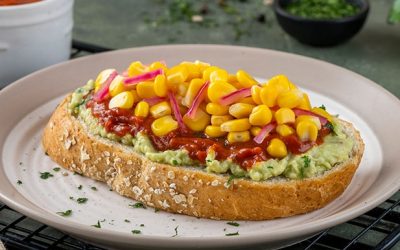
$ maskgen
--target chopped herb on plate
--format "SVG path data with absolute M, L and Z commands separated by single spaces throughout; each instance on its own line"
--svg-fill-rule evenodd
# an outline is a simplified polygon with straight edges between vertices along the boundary
M 239 234 L 239 232 L 234 232 L 236 233 L 228 233 L 224 235 L 226 236 L 238 236 Z
M 87 202 L 88 198 L 78 198 L 77 201 L 79 204 L 82 204 Z
M 99 220 L 98 219 L 97 224 L 91 225 L 92 226 L 96 228 L 101 228 L 101 225 Z
M 80 190 L 83 188 L 82 184 L 81 186 L 80 184 L 77 188 Z
M 143 203 L 139 202 L 138 202 L 134 204 L 130 204 L 129 206 L 135 208 L 142 208 L 146 209 L 145 205 Z
M 228 226 L 229 225 L 237 227 L 241 225 L 240 224 L 236 222 L 230 221 L 232 222 L 227 222 Z
M 131 231 L 133 235 L 134 234 L 141 234 L 141 231 L 139 230 L 135 230 L 137 229 Z
M 97 191 L 97 188 L 93 186 L 90 188 L 95 191 Z
M 19 179 L 17 182 L 18 185 L 21 185 L 22 183 L 21 179 L 20 181 Z
M 53 175 L 51 173 L 47 172 L 40 172 L 40 178 L 43 179 L 48 179 L 49 177 L 53 177 Z
M 64 212 L 57 212 L 58 215 L 65 217 L 70 216 L 72 214 L 72 210 L 67 210 Z
M 178 236 L 178 227 L 180 226 L 176 226 L 174 229 L 175 233 L 172 237 L 174 237 Z
M 57 172 L 60 171 L 61 168 L 59 167 L 55 167 L 57 168 L 53 168 L 53 171 Z

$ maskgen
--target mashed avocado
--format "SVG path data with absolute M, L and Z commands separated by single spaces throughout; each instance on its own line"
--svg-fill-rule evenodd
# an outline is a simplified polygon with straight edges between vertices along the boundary
M 334 128 L 334 132 L 324 138 L 323 144 L 308 151 L 304 154 L 298 155 L 289 155 L 282 159 L 272 159 L 254 164 L 252 168 L 247 171 L 242 169 L 240 166 L 229 159 L 221 161 L 215 159 L 215 152 L 211 150 L 207 153 L 205 171 L 213 173 L 223 174 L 229 172 L 236 177 L 247 177 L 257 181 L 261 181 L 278 176 L 283 176 L 292 179 L 302 179 L 316 176 L 349 159 L 354 143 L 353 139 L 345 135 L 341 126 L 333 121 Z M 120 137 L 112 133 L 108 133 L 99 123 L 97 119 L 92 115 L 91 110 L 85 108 L 85 98 L 94 87 L 93 81 L 89 81 L 85 86 L 77 89 L 72 95 L 71 101 L 68 106 L 69 111 L 83 122 L 91 133 L 114 141 L 117 141 L 129 146 L 133 146 L 134 151 L 145 156 L 152 161 L 171 165 L 192 166 L 201 165 L 190 158 L 186 150 L 167 150 L 163 152 L 157 151 L 153 146 L 149 138 L 144 133 L 139 133 L 134 137 L 130 134 Z

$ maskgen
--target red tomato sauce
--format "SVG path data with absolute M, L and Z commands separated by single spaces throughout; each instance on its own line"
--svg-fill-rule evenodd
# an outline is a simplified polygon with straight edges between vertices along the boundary
M 305 152 L 314 146 L 323 143 L 323 137 L 330 133 L 329 128 L 323 128 L 319 131 L 319 135 L 316 142 L 303 142 L 295 135 L 291 135 L 283 137 L 278 134 L 272 132 L 260 145 L 252 140 L 247 142 L 230 144 L 223 138 L 207 138 L 206 134 L 187 130 L 176 130 L 166 135 L 161 137 L 154 135 L 151 129 L 151 123 L 155 120 L 152 117 L 142 118 L 134 116 L 132 110 L 128 110 L 116 108 L 108 109 L 107 102 L 98 103 L 92 100 L 87 102 L 86 106 L 91 109 L 93 115 L 98 119 L 100 124 L 105 127 L 107 132 L 114 133 L 121 137 L 129 133 L 133 136 L 141 130 L 148 135 L 154 147 L 159 151 L 182 149 L 188 150 L 190 158 L 204 164 L 206 159 L 208 149 L 212 149 L 216 154 L 216 160 L 222 160 L 231 159 L 245 169 L 251 168 L 254 163 L 266 160 L 270 158 L 266 150 L 269 143 L 273 138 L 280 138 L 286 144 L 288 151 L 294 154 L 300 154 Z
M 19 5 L 32 3 L 41 1 L 43 0 L 0 0 L 0 6 L 4 6 Z

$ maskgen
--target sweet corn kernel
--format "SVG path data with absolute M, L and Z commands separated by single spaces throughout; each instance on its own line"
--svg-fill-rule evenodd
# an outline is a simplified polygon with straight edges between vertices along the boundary
M 251 127 L 250 131 L 253 136 L 256 136 L 260 133 L 261 129 L 260 127 L 253 127 L 255 126 Z
M 168 116 L 164 116 L 153 121 L 153 122 L 151 125 L 152 132 L 157 136 L 164 136 L 178 128 L 178 124 L 177 121 L 174 120 L 171 115 L 166 115 Z
M 188 68 L 184 65 L 178 65 L 169 69 L 166 74 L 167 76 L 167 82 L 168 86 L 170 89 L 174 89 L 176 87 L 173 87 L 177 85 L 180 83 L 184 82 L 188 79 L 189 73 Z
M 168 69 L 166 65 L 165 64 L 165 63 L 159 61 L 155 61 L 157 62 L 152 62 L 154 63 L 150 64 L 149 69 L 149 71 L 151 71 L 159 69 L 163 69 L 164 72 L 167 72 Z
M 126 91 L 125 85 L 123 83 L 123 77 L 118 75 L 111 83 L 109 87 L 109 93 L 112 97 L 117 95 L 122 92 Z
M 312 112 L 319 115 L 324 117 L 330 122 L 332 122 L 332 118 L 333 119 L 331 115 L 325 110 L 321 108 L 315 107 L 311 109 Z
M 237 75 L 229 74 L 228 73 L 228 78 L 227 82 L 231 84 L 238 83 L 236 76 Z
M 208 63 L 203 62 L 198 60 L 197 59 L 194 63 L 198 68 L 201 74 L 203 74 L 204 71 L 209 67 L 210 67 L 210 64 Z
M 252 76 L 243 70 L 239 70 L 236 72 L 236 76 L 237 80 L 243 88 L 248 88 L 254 86 L 252 85 L 257 85 L 258 83 Z
M 296 85 L 293 83 L 289 81 L 289 89 L 298 89 Z
M 295 125 L 297 125 L 299 122 L 304 121 L 309 121 L 313 123 L 317 126 L 318 130 L 321 129 L 321 123 L 319 118 L 311 115 L 301 115 L 296 117 Z
M 210 125 L 205 128 L 205 134 L 209 137 L 214 138 L 224 136 L 227 132 L 222 131 L 220 127 L 221 126 L 212 126 Z
M 157 75 L 154 81 L 154 91 L 156 95 L 160 97 L 164 97 L 167 95 L 168 89 L 166 83 L 166 79 L 165 75 L 161 74 L 159 75 Z
M 187 127 L 188 126 L 191 130 L 196 131 L 202 131 L 209 125 L 210 121 L 210 116 L 205 112 L 199 108 L 196 113 L 195 117 L 194 118 L 190 118 L 186 115 L 184 115 L 183 120 L 183 121 Z
M 200 89 L 203 85 L 204 84 L 204 80 L 202 79 L 192 79 L 190 83 L 185 95 L 184 99 L 182 100 L 182 104 L 187 107 L 189 107 L 191 106 L 193 101 Z
M 249 116 L 255 106 L 250 104 L 244 103 L 235 103 L 229 107 L 229 114 L 235 117 L 236 118 L 244 118 Z
M 272 118 L 272 113 L 268 106 L 264 105 L 259 105 L 255 107 L 254 107 L 249 117 L 249 120 L 250 124 L 257 126 L 263 126 L 271 122 Z
M 137 93 L 138 94 L 140 98 L 149 98 L 156 97 L 156 94 L 154 90 L 154 83 L 151 81 L 144 81 L 146 82 L 141 82 L 136 85 L 136 89 Z
M 220 116 L 228 114 L 229 107 L 228 106 L 224 106 L 216 103 L 211 103 L 213 102 L 206 104 L 206 109 L 207 113 L 211 114 L 212 115 L 216 115 Z
M 211 73 L 215 71 L 220 69 L 219 67 L 215 66 L 209 66 L 211 67 L 207 67 L 203 72 L 203 75 L 202 76 L 203 80 L 208 81 L 210 81 L 210 77 Z
M 240 132 L 229 132 L 227 136 L 227 140 L 230 144 L 240 142 L 246 142 L 250 140 L 250 135 L 249 131 L 244 131 Z
M 221 130 L 227 132 L 239 132 L 249 130 L 251 126 L 248 119 L 246 118 L 241 118 L 243 119 L 238 119 L 227 121 L 221 124 Z
M 276 75 L 268 81 L 268 85 L 271 86 L 275 87 L 277 89 L 278 93 L 280 93 L 287 90 L 290 90 L 290 82 L 288 78 L 284 75 Z
M 134 61 L 136 62 L 132 62 L 128 68 L 128 76 L 130 77 L 142 74 L 146 72 L 147 68 L 139 61 Z
M 233 117 L 229 115 L 212 115 L 211 118 L 211 124 L 215 126 L 219 126 L 223 123 L 225 122 L 233 119 Z
M 149 112 L 149 104 L 147 102 L 141 101 L 136 105 L 134 112 L 135 116 L 142 117 L 147 117 Z
M 292 89 L 294 90 L 289 90 L 281 92 L 278 96 L 277 99 L 277 103 L 279 107 L 284 108 L 294 108 L 300 104 L 303 97 L 303 93 L 300 90 L 296 89 Z
M 97 92 L 100 88 L 104 81 L 108 80 L 107 79 L 110 75 L 112 73 L 116 70 L 114 69 L 108 69 L 101 71 L 97 77 L 95 81 L 95 92 Z
M 267 148 L 267 150 L 268 154 L 272 156 L 272 157 L 281 158 L 285 157 L 288 154 L 286 146 L 283 141 L 277 138 L 275 138 L 271 140 Z
M 272 85 L 267 85 L 263 86 L 260 92 L 260 96 L 261 102 L 269 107 L 277 106 L 276 105 L 276 100 L 279 94 L 277 88 Z
M 208 97 L 210 101 L 215 103 L 219 103 L 220 99 L 220 98 L 233 92 L 237 90 L 235 87 L 228 83 L 223 81 L 216 81 L 211 83 L 210 82 L 207 93 L 208 93 Z
M 120 93 L 112 98 L 111 99 L 109 103 L 109 109 L 116 108 L 128 109 L 132 108 L 134 102 L 134 98 L 131 92 L 130 91 L 126 91 L 121 93 Z
M 292 127 L 285 124 L 279 124 L 281 125 L 277 125 L 276 130 L 277 133 L 282 136 L 287 136 L 293 134 L 295 132 L 293 128 Z
M 165 101 L 164 101 L 157 104 L 156 104 L 150 108 L 150 112 L 151 114 L 154 118 L 158 118 L 163 116 L 170 115 L 171 113 L 171 108 L 169 103 Z
M 187 81 L 191 80 L 195 78 L 201 78 L 202 76 L 201 66 L 194 64 L 196 63 L 190 62 L 185 61 L 181 63 L 180 64 L 180 65 L 184 65 L 188 70 L 189 74 L 187 80 Z
M 185 82 L 178 84 L 177 94 L 180 96 L 184 97 L 186 94 L 188 90 L 189 86 L 190 83 L 188 82 Z
M 260 95 L 262 87 L 261 89 L 261 87 L 257 85 L 253 85 L 251 88 L 251 97 L 256 104 L 262 104 L 262 101 Z
M 217 69 L 217 70 L 211 72 L 210 75 L 210 82 L 221 81 L 227 82 L 228 80 L 228 72 L 225 70 L 221 69 Z
M 302 121 L 298 123 L 296 127 L 296 132 L 301 141 L 316 141 L 318 134 L 318 129 L 316 125 L 313 122 L 309 121 Z
M 311 106 L 308 95 L 305 93 L 303 93 L 303 96 L 301 100 L 299 105 L 296 107 L 304 110 L 311 110 Z
M 134 98 L 134 103 L 136 103 L 142 100 L 143 99 L 139 97 L 136 90 L 132 90 L 129 92 L 131 92 Z
M 240 101 L 239 99 L 239 103 L 245 103 L 253 105 L 258 105 L 253 101 L 252 97 L 244 97 L 246 98 L 242 98 Z
M 278 124 L 293 123 L 295 122 L 295 115 L 293 111 L 291 109 L 287 108 L 279 108 L 275 113 L 275 117 L 276 121 Z

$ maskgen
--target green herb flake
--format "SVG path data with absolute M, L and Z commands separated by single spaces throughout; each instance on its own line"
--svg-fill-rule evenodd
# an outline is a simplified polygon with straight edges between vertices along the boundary
M 240 225 L 239 223 L 231 221 L 232 222 L 227 222 L 226 224 L 237 227 L 241 226 Z
M 22 166 L 24 164 L 21 162 L 19 162 L 19 165 Z
M 234 232 L 236 233 L 228 233 L 224 235 L 226 236 L 238 236 L 239 234 L 239 232 Z
M 161 210 L 159 208 L 155 208 L 154 211 L 154 213 L 157 213 Z
M 326 110 L 326 107 L 322 104 L 319 108 L 324 109 L 322 110 Z
M 97 188 L 93 186 L 90 188 L 95 191 L 97 191 Z
M 271 166 L 267 166 L 268 169 L 273 169 L 275 167 Z
M 88 200 L 88 198 L 78 198 L 77 201 L 79 204 L 82 204 L 87 202 Z
M 141 230 L 135 230 L 137 229 L 131 231 L 133 235 L 134 234 L 141 234 Z
M 20 185 L 22 184 L 22 181 L 21 180 L 17 180 L 17 184 Z
M 53 177 L 53 175 L 51 173 L 47 172 L 40 172 L 40 178 L 43 179 L 47 179 L 51 177 Z
M 74 197 L 70 196 L 69 198 L 70 200 L 74 200 Z
M 126 219 L 125 218 L 124 222 L 129 223 L 130 223 L 130 220 Z
M 174 237 L 178 236 L 178 227 L 180 226 L 176 226 L 174 229 L 175 233 L 172 237 Z
M 146 209 L 145 205 L 143 203 L 139 202 L 138 202 L 134 204 L 130 204 L 129 206 L 135 208 L 142 208 Z
M 144 227 L 144 224 L 140 224 L 140 227 Z
M 337 136 L 337 135 L 334 128 L 333 124 L 330 122 L 328 122 L 323 126 L 329 129 L 332 134 L 333 132 L 333 135 Z
M 80 184 L 77 188 L 79 189 L 77 190 L 82 190 L 83 186 L 81 185 Z
M 98 219 L 97 224 L 91 225 L 92 226 L 96 228 L 101 228 L 101 225 L 99 220 Z
M 305 156 L 300 157 L 303 159 L 304 163 L 304 168 L 308 168 L 310 166 L 311 160 L 309 157 L 310 156 L 305 155 Z
M 60 171 L 61 168 L 59 167 L 55 167 L 57 168 L 53 168 L 53 171 L 57 172 Z
M 57 212 L 57 214 L 61 216 L 66 217 L 70 216 L 72 214 L 72 210 L 67 210 L 64 212 Z
M 173 165 L 178 165 L 178 161 L 174 159 L 173 162 L 172 160 Z
M 228 179 L 227 184 L 228 188 L 230 186 L 232 181 L 235 179 L 240 178 L 236 176 L 232 174 L 231 174 Z

